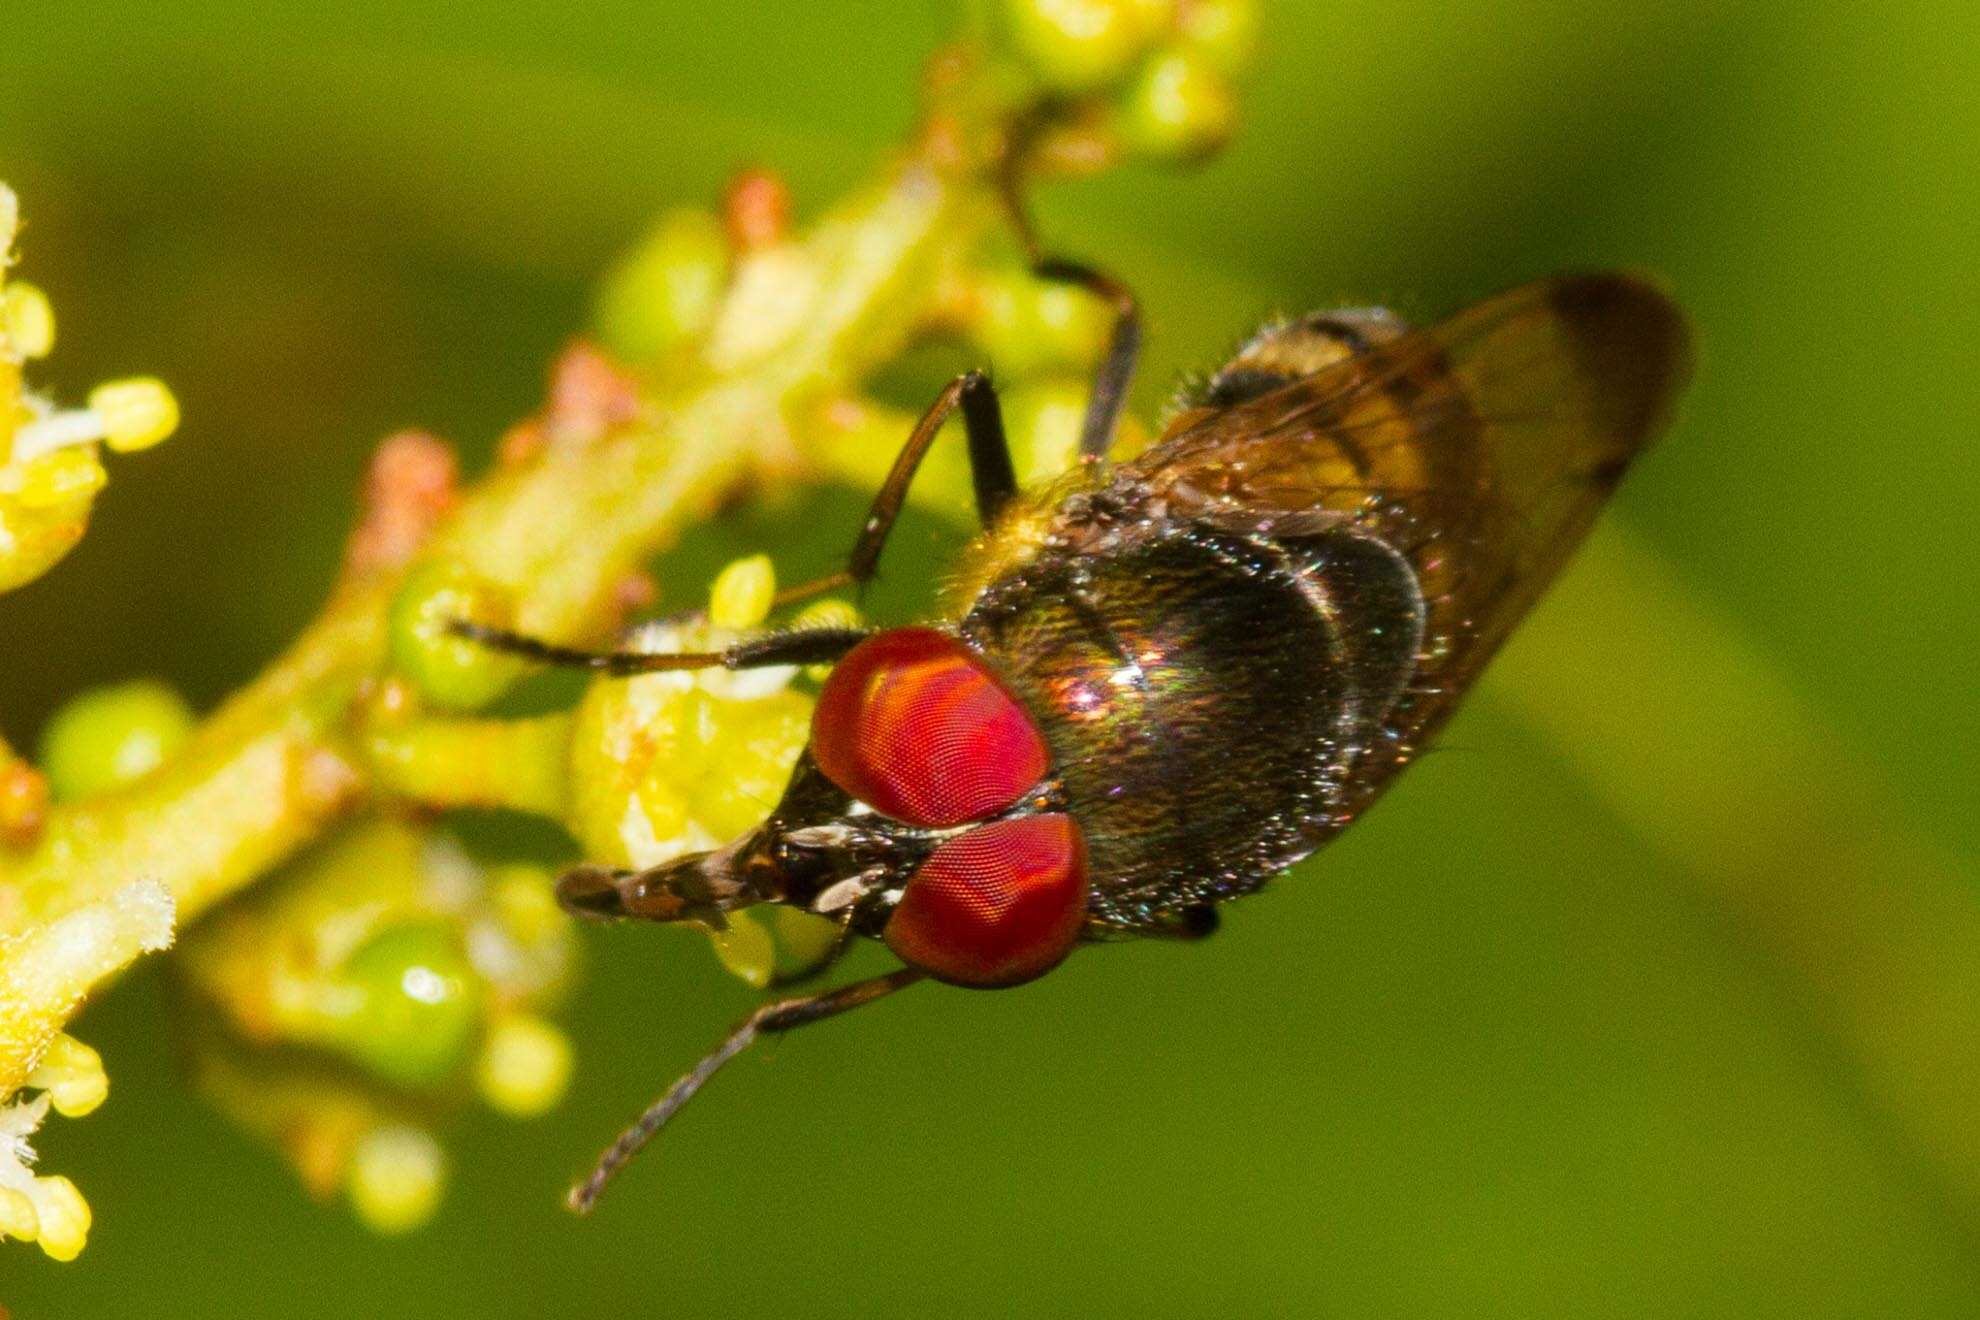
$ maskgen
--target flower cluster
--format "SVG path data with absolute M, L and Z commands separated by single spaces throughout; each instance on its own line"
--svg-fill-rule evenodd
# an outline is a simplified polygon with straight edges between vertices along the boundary
M 189 936 L 178 959 L 192 992 L 206 1008 L 192 1051 L 201 1088 L 237 1121 L 279 1146 L 314 1195 L 345 1194 L 362 1221 L 379 1232 L 403 1231 L 424 1222 L 438 1204 L 445 1171 L 442 1150 L 430 1130 L 438 1099 L 472 1088 L 494 1109 L 517 1119 L 539 1116 L 561 1100 L 572 1069 L 572 1046 L 546 1016 L 570 984 L 576 954 L 571 922 L 556 907 L 540 867 L 480 865 L 444 832 L 382 818 L 347 832 L 241 903 L 231 905 Z
M 171 942 L 174 916 L 172 899 L 160 886 L 141 880 L 54 919 L 0 937 L 0 1237 L 36 1241 L 51 1258 L 70 1260 L 81 1251 L 90 1225 L 89 1206 L 66 1177 L 34 1175 L 29 1140 L 51 1109 L 67 1118 L 93 1111 L 107 1096 L 108 1082 L 97 1053 L 60 1030 L 96 984 L 114 974 L 140 953 L 162 948 Z
M 54 346 L 55 319 L 47 297 L 34 285 L 5 279 L 18 222 L 17 199 L 0 183 L 0 591 L 10 590 L 41 575 L 73 547 L 85 530 L 94 498 L 107 479 L 100 449 L 126 453 L 151 447 L 169 436 L 179 421 L 176 401 L 163 384 L 149 377 L 118 380 L 96 386 L 82 408 L 62 409 L 23 386 L 23 363 L 45 356 Z
M 89 1207 L 67 1177 L 34 1174 L 30 1140 L 51 1111 L 69 1118 L 86 1114 L 104 1100 L 109 1086 L 98 1055 L 62 1031 L 92 988 L 140 954 L 170 944 L 174 922 L 174 899 L 158 884 L 136 880 L 118 888 L 30 914 L 21 894 L 0 882 L 0 1237 L 36 1241 L 50 1257 L 68 1261 L 82 1249 L 90 1224 Z M 151 379 L 118 380 L 96 387 L 82 408 L 63 409 L 26 387 L 22 367 L 52 350 L 56 323 L 47 297 L 31 284 L 7 278 L 19 219 L 16 196 L 0 184 L 0 592 L 19 586 L 49 570 L 82 536 L 95 496 L 106 480 L 101 451 L 129 452 L 154 446 L 177 426 L 177 405 L 163 385 Z M 48 810 L 51 778 L 0 742 L 0 850 L 25 846 L 36 838 Z
M 472 699 L 483 702 L 515 677 L 515 661 L 432 629 L 434 611 L 418 605 L 396 611 L 395 647 L 402 669 L 369 713 L 367 747 L 376 781 L 418 804 L 498 806 L 548 817 L 569 829 L 587 858 L 608 864 L 642 868 L 718 846 L 759 822 L 779 796 L 807 736 L 812 699 L 792 685 L 798 671 L 786 666 L 733 674 L 719 669 L 594 680 L 568 713 L 469 717 L 432 711 Z M 620 643 L 629 649 L 660 652 L 717 650 L 763 628 L 777 591 L 774 571 L 766 555 L 733 562 L 713 581 L 706 609 L 640 626 Z M 755 986 L 823 951 L 835 934 L 829 923 L 782 911 L 769 914 L 741 913 L 713 939 L 722 963 Z M 415 577 L 402 599 L 441 601 L 467 618 L 489 598 L 456 579 L 429 587 Z M 858 612 L 842 601 L 822 601 L 797 614 L 790 626 L 851 626 Z
M 1029 74 L 1060 96 L 1098 98 L 1108 133 L 1128 152 L 1152 160 L 1190 162 L 1212 153 L 1228 139 L 1236 116 L 1232 79 L 1248 62 L 1256 42 L 1257 16 L 1254 0 L 1004 0 L 999 9 L 1001 36 Z
M 792 687 L 796 668 L 776 667 L 746 671 L 665 672 L 593 684 L 577 708 L 571 755 L 572 793 L 568 823 L 589 857 L 606 863 L 643 868 L 723 845 L 760 822 L 779 798 L 808 736 L 812 698 Z M 766 555 L 730 564 L 714 581 L 705 615 L 643 626 L 631 638 L 632 649 L 658 652 L 719 650 L 763 626 L 776 593 L 775 573 Z M 837 936 L 833 924 L 796 910 L 775 908 L 732 913 L 727 930 L 712 934 L 718 956 L 729 970 L 758 988 L 823 954 Z M 825 601 L 800 614 L 793 626 L 851 626 L 858 617 L 844 602 Z

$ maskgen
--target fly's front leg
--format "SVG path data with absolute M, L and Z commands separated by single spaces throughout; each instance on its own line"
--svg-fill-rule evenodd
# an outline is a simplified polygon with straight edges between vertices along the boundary
M 902 508 L 915 473 L 947 418 L 960 407 L 963 416 L 975 498 L 980 522 L 988 527 L 1017 492 L 1017 484 L 995 388 L 981 371 L 970 371 L 952 380 L 916 424 L 872 502 L 844 572 L 846 582 L 862 586 L 874 576 L 881 553 Z
M 861 588 L 875 576 L 878 562 L 920 464 L 949 416 L 960 408 L 963 417 L 976 504 L 981 522 L 987 527 L 1017 493 L 1017 484 L 995 388 L 981 371 L 970 371 L 951 381 L 915 425 L 872 502 L 844 570 L 779 592 L 773 603 L 778 607 L 846 586 Z M 717 652 L 661 656 L 630 652 L 592 652 L 559 646 L 508 631 L 457 619 L 449 625 L 449 632 L 501 651 L 548 664 L 597 670 L 621 676 L 663 670 L 760 667 L 765 665 L 826 663 L 837 659 L 867 634 L 853 629 L 811 629 L 773 635 Z
M 618 677 L 656 672 L 712 669 L 742 670 L 785 665 L 805 665 L 835 662 L 869 634 L 862 628 L 803 629 L 748 639 L 716 652 L 654 653 L 638 651 L 589 651 L 555 645 L 532 637 L 463 620 L 453 620 L 446 627 L 451 634 L 478 643 L 493 650 L 553 666 L 594 670 Z
M 844 569 L 783 590 L 775 597 L 774 606 L 780 608 L 827 592 L 848 587 L 861 590 L 876 575 L 878 562 L 921 462 L 949 416 L 960 408 L 964 421 L 975 501 L 981 523 L 987 527 L 1018 490 L 995 388 L 981 371 L 971 371 L 952 380 L 916 424 L 873 500 Z

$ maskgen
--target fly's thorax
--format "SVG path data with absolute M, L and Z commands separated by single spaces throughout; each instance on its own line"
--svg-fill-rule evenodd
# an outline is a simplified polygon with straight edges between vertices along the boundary
M 1351 781 L 1414 668 L 1422 605 L 1407 562 L 1378 545 L 1341 532 L 1294 542 L 1142 520 L 1107 537 L 1107 551 L 1049 549 L 984 592 L 960 625 L 1032 712 L 1053 752 L 1054 773 L 1087 837 L 1094 916 L 1129 928 L 1180 908 L 1250 892 L 1345 824 L 1347 804 L 1362 800 Z

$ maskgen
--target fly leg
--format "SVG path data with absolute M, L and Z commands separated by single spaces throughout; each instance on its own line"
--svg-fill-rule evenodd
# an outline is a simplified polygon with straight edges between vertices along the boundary
M 873 500 L 844 570 L 781 591 L 772 603 L 777 608 L 842 587 L 862 588 L 875 576 L 878 562 L 920 464 L 949 415 L 962 410 L 979 519 L 987 527 L 1018 490 L 995 389 L 983 373 L 972 370 L 952 380 L 916 424 Z M 806 629 L 741 643 L 725 651 L 664 656 L 627 652 L 592 652 L 558 646 L 530 637 L 457 619 L 448 625 L 451 633 L 505 652 L 549 664 L 597 670 L 620 676 L 667 670 L 714 668 L 740 669 L 769 665 L 825 663 L 836 660 L 867 634 L 855 629 Z
M 745 640 L 717 652 L 652 653 L 637 651 L 591 651 L 554 645 L 536 638 L 463 620 L 452 620 L 446 631 L 497 651 L 554 666 L 589 669 L 619 677 L 656 672 L 719 668 L 740 670 L 787 665 L 806 665 L 835 662 L 868 635 L 866 630 L 854 628 L 799 629 Z
M 1139 354 L 1143 329 L 1137 301 L 1126 284 L 1099 268 L 1046 254 L 1021 197 L 1021 172 L 1026 144 L 1023 134 L 1007 152 L 997 181 L 1008 217 L 1033 273 L 1040 278 L 1084 288 L 1109 303 L 1115 316 L 1108 344 L 1094 377 L 1082 428 L 1080 452 L 1083 462 L 1101 463 L 1110 452 Z
M 980 522 L 987 528 L 1018 491 L 995 387 L 982 372 L 972 370 L 951 381 L 915 425 L 875 496 L 844 570 L 790 589 L 778 597 L 779 604 L 847 586 L 862 588 L 876 575 L 879 560 L 919 466 L 948 417 L 960 408 L 964 423 L 975 501 Z

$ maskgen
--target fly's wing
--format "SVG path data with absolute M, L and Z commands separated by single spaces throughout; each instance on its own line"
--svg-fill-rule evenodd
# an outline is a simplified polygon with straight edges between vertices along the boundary
M 1284 536 L 1345 525 L 1362 528 L 1403 553 L 1416 571 L 1427 609 L 1425 642 L 1412 688 L 1388 723 L 1402 757 L 1440 721 L 1573 550 L 1630 462 L 1663 427 L 1689 371 L 1688 336 L 1682 317 L 1663 292 L 1634 276 L 1606 273 L 1555 276 L 1496 295 L 1429 329 L 1402 334 L 1247 403 L 1182 414 L 1158 443 L 1122 470 L 1166 504 L 1169 514 Z

